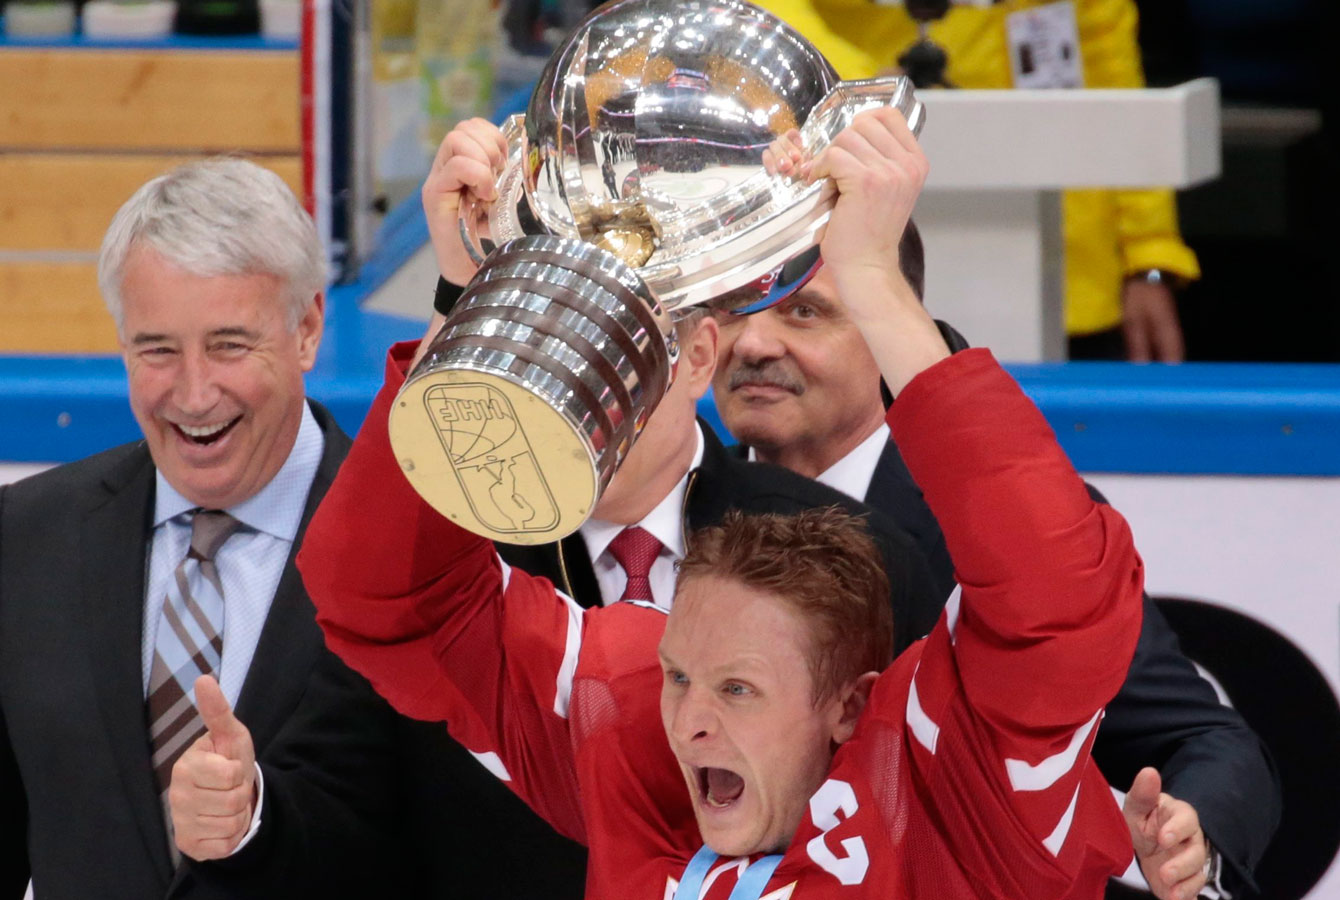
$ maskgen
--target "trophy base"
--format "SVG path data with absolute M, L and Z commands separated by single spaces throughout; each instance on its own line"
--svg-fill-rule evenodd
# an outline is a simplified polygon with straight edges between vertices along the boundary
M 491 373 L 457 369 L 429 371 L 406 382 L 398 396 L 388 421 L 393 453 L 410 484 L 434 509 L 469 531 L 494 541 L 525 545 L 549 543 L 572 533 L 587 519 L 601 492 L 594 453 L 586 437 L 560 412 L 520 384 Z

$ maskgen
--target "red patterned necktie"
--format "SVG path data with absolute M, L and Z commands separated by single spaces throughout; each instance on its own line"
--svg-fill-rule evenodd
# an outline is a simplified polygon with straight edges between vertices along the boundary
M 620 600 L 637 600 L 654 601 L 649 576 L 651 567 L 661 550 L 663 545 L 658 539 L 641 527 L 633 526 L 625 529 L 617 535 L 609 545 L 609 551 L 627 574 L 627 584 Z

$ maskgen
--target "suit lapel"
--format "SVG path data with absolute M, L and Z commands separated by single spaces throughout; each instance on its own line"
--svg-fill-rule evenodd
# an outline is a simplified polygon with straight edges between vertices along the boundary
M 146 449 L 141 444 L 109 474 L 81 525 L 81 562 L 88 644 L 101 713 L 129 804 L 154 864 L 166 884 L 172 872 L 165 825 L 150 762 L 148 727 L 143 695 L 142 655 L 145 564 L 151 525 L 155 472 Z
M 559 562 L 561 574 L 571 587 L 571 596 L 583 607 L 599 607 L 602 603 L 602 597 L 597 577 L 584 540 L 579 532 L 574 532 L 557 545 L 561 554 Z
M 698 422 L 704 441 L 703 456 L 699 466 L 691 475 L 685 502 L 683 524 L 686 540 L 689 531 L 720 523 L 731 506 L 734 495 L 727 483 L 732 466 L 747 459 L 747 449 L 741 445 L 725 448 L 709 425 L 700 418 Z
M 895 443 L 890 439 L 881 453 L 864 500 L 870 506 L 881 510 L 899 520 L 905 517 L 899 515 L 909 504 L 910 498 L 915 498 L 914 505 L 922 505 L 919 488 L 915 485 Z
M 307 526 L 318 504 L 333 480 L 351 442 L 323 407 L 313 402 L 310 407 L 324 434 L 324 451 L 307 498 L 300 524 L 282 573 L 236 706 L 236 715 L 250 730 L 258 758 L 283 725 L 305 687 L 308 673 L 314 665 L 324 643 L 315 620 L 315 610 L 306 592 L 294 561 Z

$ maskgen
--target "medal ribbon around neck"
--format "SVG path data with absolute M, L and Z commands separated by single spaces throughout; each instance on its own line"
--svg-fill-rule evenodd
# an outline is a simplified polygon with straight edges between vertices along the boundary
M 783 858 L 781 854 L 772 854 L 747 865 L 729 896 L 729 900 L 759 900 L 775 870 Z M 695 854 L 686 867 L 675 893 L 675 900 L 699 900 L 704 882 L 712 866 L 720 857 L 705 845 Z

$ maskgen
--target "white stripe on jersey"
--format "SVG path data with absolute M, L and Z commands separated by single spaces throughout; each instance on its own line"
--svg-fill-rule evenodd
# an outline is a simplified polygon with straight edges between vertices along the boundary
M 555 590 L 555 594 L 565 605 L 568 617 L 564 656 L 556 678 L 556 690 L 553 711 L 562 718 L 567 718 L 577 663 L 580 650 L 583 608 L 563 592 Z M 505 593 L 510 582 L 511 568 L 501 557 L 497 556 L 502 575 L 502 588 Z M 499 775 L 505 780 L 511 780 L 506 775 Z
M 669 610 L 663 606 L 659 605 L 652 601 L 644 600 L 621 600 L 617 602 L 630 604 L 639 607 L 654 610 L 668 615 Z
M 906 712 L 907 723 L 914 736 L 931 754 L 935 754 L 940 729 L 938 725 L 932 721 L 922 708 L 918 696 L 914 671 L 913 678 L 910 686 Z
M 477 760 L 492 774 L 504 782 L 509 782 L 513 779 L 498 755 L 491 751 L 479 753 L 466 749 Z
M 1087 738 L 1102 716 L 1103 710 L 1099 709 L 1090 720 L 1076 731 L 1069 744 L 1064 750 L 1033 765 L 1021 760 L 1007 758 L 1004 762 L 1011 785 L 1015 791 L 1040 791 L 1051 787 L 1072 769 Z
M 1080 785 L 1077 785 L 1069 805 L 1051 835 L 1043 840 L 1043 845 L 1054 857 L 1058 855 L 1068 835 L 1076 808 Z
M 956 643 L 956 630 L 961 608 L 962 590 L 961 585 L 956 583 L 945 604 L 945 610 L 946 622 L 952 644 Z
M 571 598 L 556 589 L 555 593 L 564 603 L 568 613 L 567 630 L 563 660 L 556 677 L 556 692 L 554 704 L 554 713 L 567 719 L 581 642 L 583 609 Z

